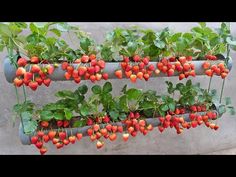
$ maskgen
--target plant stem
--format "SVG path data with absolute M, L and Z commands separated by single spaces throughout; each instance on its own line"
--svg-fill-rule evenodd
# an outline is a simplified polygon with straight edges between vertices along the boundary
M 214 76 L 210 77 L 208 88 L 208 93 L 209 93 L 212 80 L 212 77 Z
M 19 104 L 19 96 L 18 91 L 16 86 L 13 87 L 15 87 L 15 91 L 17 100 L 17 104 Z
M 26 93 L 25 86 L 23 84 L 23 88 L 24 98 L 25 103 L 26 101 Z
M 220 98 L 220 102 L 221 104 L 223 93 L 224 88 L 225 80 L 224 78 L 221 90 Z

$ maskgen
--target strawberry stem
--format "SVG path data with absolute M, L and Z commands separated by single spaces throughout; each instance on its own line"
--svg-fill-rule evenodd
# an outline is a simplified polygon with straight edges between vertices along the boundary
M 212 80 L 213 76 L 211 76 L 209 82 L 208 89 L 208 93 L 209 93 Z
M 25 86 L 23 84 L 23 88 L 24 98 L 25 103 L 26 101 L 26 93 Z
M 223 82 L 221 90 L 220 99 L 220 104 L 222 101 L 223 91 L 224 89 L 225 79 L 223 79 Z

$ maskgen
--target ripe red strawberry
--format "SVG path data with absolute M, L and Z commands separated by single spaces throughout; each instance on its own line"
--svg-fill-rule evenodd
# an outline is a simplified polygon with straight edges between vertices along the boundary
M 190 69 L 190 65 L 188 63 L 184 63 L 183 67 L 184 71 L 188 71 Z
M 172 120 L 171 119 L 171 114 L 170 116 L 169 114 L 165 116 L 165 119 L 168 121 Z
M 148 65 L 149 61 L 149 58 L 148 57 L 144 57 L 142 61 L 145 65 Z
M 57 144 L 60 140 L 57 138 L 53 138 L 52 141 L 53 144 Z
M 90 75 L 89 79 L 90 79 L 92 83 L 93 81 L 93 84 L 96 80 L 96 76 L 94 75 Z
M 91 75 L 95 74 L 95 68 L 91 66 L 92 67 L 88 67 L 87 70 L 87 72 Z
M 139 55 L 135 55 L 133 58 L 133 59 L 135 62 L 139 62 L 140 60 L 140 56 Z
M 167 66 L 163 66 L 161 71 L 164 73 L 166 73 L 168 70 Z
M 123 61 L 127 63 L 129 62 L 129 57 L 125 56 L 123 56 Z
M 131 134 L 131 136 L 135 137 L 137 135 L 137 131 L 133 131 Z
M 42 147 L 40 150 L 40 154 L 43 155 L 47 152 L 47 148 L 46 147 Z
M 123 131 L 123 127 L 122 126 L 118 126 L 117 129 L 118 132 L 122 133 Z
M 191 70 L 189 73 L 190 76 L 195 77 L 196 75 L 195 70 Z
M 96 60 L 93 60 L 90 62 L 91 66 L 96 66 L 97 65 L 98 67 L 97 62 Z M 100 68 L 100 67 L 99 66 L 99 68 Z
M 63 121 L 62 120 L 58 120 L 57 122 L 57 126 L 60 127 L 64 126 L 63 125 Z
M 114 133 L 112 133 L 109 137 L 109 138 L 111 141 L 115 141 L 117 137 L 118 136 Z
M 56 148 L 58 149 L 62 148 L 64 144 L 60 142 L 59 142 L 55 144 Z
M 165 128 L 168 128 L 170 126 L 170 122 L 165 120 L 163 124 L 164 129 Z
M 43 134 L 43 138 L 42 138 L 45 143 L 47 143 L 49 140 L 49 136 L 45 134 L 44 136 Z
M 212 118 L 213 120 L 217 118 L 217 114 L 214 112 L 212 112 Z
M 42 127 L 47 128 L 49 125 L 50 124 L 46 121 L 41 121 L 40 124 Z
M 86 124 L 88 125 L 92 125 L 93 124 L 93 120 L 90 118 L 88 118 Z
M 164 127 L 159 125 L 158 128 L 161 133 L 163 132 L 165 128 Z
M 105 67 L 105 61 L 104 60 L 100 60 L 96 63 L 99 65 L 101 69 L 104 69 Z
M 26 71 L 23 67 L 19 67 L 18 69 L 17 67 L 16 74 L 17 78 L 19 76 L 23 76 L 26 72 Z
M 51 129 L 48 133 L 49 138 L 52 140 L 56 135 L 56 131 L 52 130 Z
M 70 124 L 68 120 L 64 120 L 63 123 L 63 127 L 65 128 L 69 126 Z
M 67 145 L 71 142 L 67 139 L 65 139 L 62 141 L 64 145 Z
M 34 81 L 30 81 L 29 83 L 29 87 L 34 91 L 37 89 L 38 85 L 38 83 Z
M 72 74 L 73 79 L 74 78 L 78 78 L 79 77 L 78 72 L 78 70 L 74 70 Z
M 41 70 L 39 66 L 40 65 L 34 64 L 31 69 L 31 72 L 34 73 L 39 73 L 40 69 Z
M 214 123 L 210 123 L 209 127 L 212 129 L 214 129 L 215 125 Z
M 138 72 L 137 75 L 137 79 L 138 77 L 141 81 L 143 78 L 143 73 L 142 72 Z
M 43 143 L 41 141 L 37 141 L 35 145 L 38 149 L 41 149 L 43 147 Z
M 43 137 L 44 136 L 44 132 L 42 131 L 38 131 L 37 133 L 38 137 Z
M 164 65 L 162 64 L 164 63 L 158 62 L 157 64 L 157 68 L 160 70 L 162 70 Z
M 179 80 L 181 80 L 185 78 L 185 74 L 181 73 L 179 76 Z
M 96 123 L 93 127 L 93 129 L 96 133 L 100 128 L 101 127 L 97 124 Z
M 121 70 L 117 70 L 116 72 L 115 70 L 115 74 L 117 78 L 121 79 L 122 77 L 122 71 Z
M 186 122 L 185 122 L 181 123 L 181 124 L 183 128 L 187 128 L 188 127 L 188 123 Z
M 50 83 L 51 83 L 51 79 L 49 78 L 47 78 L 43 80 L 43 84 L 47 87 L 49 87 Z
M 144 137 L 148 132 L 148 130 L 146 129 L 144 129 L 142 133 L 143 133 Z
M 128 133 L 124 133 L 123 136 L 123 141 L 127 142 L 126 141 L 128 140 L 129 136 L 129 134 Z
M 148 70 L 153 71 L 155 70 L 155 68 L 153 64 L 152 64 L 148 66 Z
M 113 133 L 116 133 L 118 128 L 116 125 L 113 125 L 112 128 L 111 128 Z
M 169 69 L 167 72 L 167 74 L 169 77 L 174 75 L 174 70 L 173 69 Z
M 219 128 L 218 124 L 217 126 L 216 124 L 214 127 L 214 130 L 218 130 Z
M 130 134 L 134 131 L 134 127 L 130 127 L 129 126 L 128 131 Z
M 106 128 L 102 128 L 100 131 L 103 136 L 107 135 L 108 132 Z
M 96 132 L 96 139 L 99 139 L 102 135 L 100 132 Z
M 187 56 L 186 59 L 188 61 L 192 61 L 192 56 Z
M 125 74 L 127 78 L 130 78 L 131 74 L 132 76 L 132 71 L 125 71 Z
M 145 120 L 140 120 L 139 123 L 140 126 L 145 126 L 146 124 Z
M 31 142 L 32 144 L 36 144 L 38 141 L 38 137 L 37 136 L 33 136 L 32 138 L 31 136 Z
M 184 123 L 184 121 L 185 121 L 183 117 L 179 117 L 179 121 L 180 123 Z
M 148 81 L 150 76 L 149 74 L 145 73 L 143 76 L 146 81 Z
M 138 119 L 140 116 L 139 112 L 135 112 L 134 117 L 136 119 Z
M 42 85 L 43 81 L 41 77 L 36 77 L 35 80 L 38 84 L 38 85 Z
M 27 60 L 24 58 L 19 58 L 17 62 L 17 63 L 19 67 L 23 67 L 27 65 Z
M 46 69 L 47 67 L 47 72 L 49 75 L 53 74 L 54 70 L 54 66 L 52 65 L 47 65 Z
M 213 71 L 211 69 L 207 69 L 205 72 L 206 75 L 210 77 L 214 76 L 213 75 Z
M 134 118 L 133 120 L 132 118 L 132 125 L 138 124 L 138 120 Z
M 195 106 L 190 106 L 190 110 L 194 112 L 197 112 L 197 107 Z
M 91 136 L 93 133 L 93 129 L 91 128 L 90 127 L 87 131 L 88 136 Z
M 65 72 L 64 77 L 67 79 L 65 80 L 69 80 L 70 79 L 72 75 L 68 72 Z
M 165 119 L 164 117 L 160 117 L 159 120 L 162 124 L 163 123 Z
M 17 87 L 19 87 L 23 85 L 23 80 L 16 77 L 13 82 L 15 83 L 13 84 Z
M 169 60 L 171 62 L 175 62 L 176 60 L 176 58 L 174 57 L 170 57 Z
M 69 65 L 68 62 L 62 62 L 61 66 L 62 70 L 66 70 Z
M 73 145 L 75 143 L 76 139 L 76 137 L 72 135 L 70 137 L 69 135 L 69 140 Z
M 127 72 L 132 70 L 132 66 L 128 64 L 127 65 L 125 69 L 126 73 Z
M 78 59 L 74 60 L 74 63 L 77 64 L 81 63 L 81 59 Z
M 184 131 L 182 130 L 184 129 L 181 128 L 177 129 L 176 133 L 179 134 L 180 134 Z
M 68 65 L 66 69 L 67 71 L 71 76 L 73 73 L 74 69 L 73 65 L 69 65 L 69 67 Z
M 103 73 L 102 76 L 103 79 L 106 80 L 108 79 L 108 73 Z
M 208 121 L 208 116 L 207 115 L 203 115 L 202 118 L 203 121 L 206 122 Z
M 194 128 L 197 127 L 198 123 L 198 122 L 194 120 L 194 121 L 191 122 L 191 126 Z
M 205 61 L 202 65 L 203 69 L 205 69 L 205 70 L 209 68 L 210 67 L 210 63 L 206 61 L 206 63 Z
M 83 55 L 81 59 L 81 62 L 85 63 L 89 62 L 89 56 L 85 55 Z
M 221 73 L 221 77 L 222 79 L 226 78 L 228 74 L 226 73 Z
M 104 115 L 103 122 L 106 123 L 110 122 L 110 118 L 106 115 L 105 117 Z
M 182 64 L 186 63 L 186 57 L 182 56 L 183 57 L 179 57 L 179 60 L 181 63 Z
M 112 125 L 111 124 L 107 124 L 106 127 L 106 129 L 110 132 L 112 129 Z
M 77 133 L 76 136 L 78 140 L 81 140 L 83 136 L 83 134 L 81 133 Z
M 32 58 L 31 56 L 30 62 L 35 64 L 39 63 L 39 58 L 35 56 L 33 56 Z
M 59 132 L 59 137 L 62 141 L 63 140 L 66 138 L 66 132 Z
M 189 117 L 191 121 L 195 120 L 196 116 L 194 113 L 191 113 L 190 112 Z

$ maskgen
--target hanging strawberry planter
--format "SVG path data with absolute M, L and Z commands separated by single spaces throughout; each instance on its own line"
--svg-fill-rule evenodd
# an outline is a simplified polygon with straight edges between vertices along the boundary
M 234 108 L 231 104 L 230 98 L 222 99 L 225 81 L 232 67 L 232 60 L 229 55 L 231 49 L 235 49 L 236 43 L 230 33 L 230 28 L 227 23 L 223 23 L 217 32 L 207 27 L 205 23 L 200 23 L 200 26 L 192 28 L 190 32 L 182 33 L 175 33 L 166 28 L 158 32 L 153 30 L 132 28 L 128 29 L 116 28 L 107 34 L 104 42 L 99 45 L 86 33 L 82 31 L 76 26 L 71 26 L 66 23 L 48 23 L 41 25 L 34 23 L 29 23 L 30 35 L 21 35 L 22 31 L 29 28 L 26 23 L 0 23 L 0 49 L 6 48 L 8 54 L 4 61 L 4 73 L 7 81 L 14 84 L 17 102 L 14 106 L 14 112 L 21 120 L 19 131 L 19 136 L 22 144 L 27 145 L 34 144 L 39 150 L 41 154 L 45 154 L 47 150 L 46 144 L 50 141 L 59 149 L 69 144 L 73 144 L 88 135 L 90 140 L 96 143 L 98 150 L 105 145 L 105 140 L 115 141 L 118 133 L 122 133 L 123 140 L 127 141 L 130 137 L 134 137 L 139 133 L 145 135 L 155 129 L 162 133 L 167 128 L 174 128 L 177 134 L 181 134 L 186 129 L 195 128 L 202 125 L 218 131 L 217 119 L 227 112 L 235 114 Z M 103 80 L 114 79 L 129 79 L 133 84 L 138 80 L 148 81 L 152 77 L 175 77 L 179 80 L 205 75 L 210 76 L 208 88 L 200 88 L 200 83 L 194 84 L 188 79 L 185 84 L 180 82 L 175 85 L 171 82 L 166 82 L 168 94 L 160 94 L 152 90 L 145 91 L 135 88 L 127 89 L 126 84 L 122 90 L 120 96 L 114 97 L 112 93 L 112 83 L 106 82 L 103 86 L 95 85 L 91 87 L 92 96 L 88 97 L 86 95 L 89 89 L 86 85 L 81 85 L 81 80 L 89 80 L 93 83 Z M 53 81 L 64 81 L 71 80 L 80 85 L 75 91 L 65 90 L 59 91 L 54 95 L 60 99 L 54 103 L 50 103 L 38 108 L 34 103 L 27 99 L 26 86 L 36 91 L 39 86 L 49 87 Z M 211 83 L 214 76 L 220 76 L 223 80 L 219 98 L 216 90 L 211 88 Z M 71 40 L 71 35 L 77 36 L 78 41 L 72 39 L 71 41 L 77 49 L 73 49 L 60 37 L 65 31 Z M 21 104 L 18 92 L 19 87 L 23 88 L 24 100 Z M 48 33 L 55 34 L 49 37 Z

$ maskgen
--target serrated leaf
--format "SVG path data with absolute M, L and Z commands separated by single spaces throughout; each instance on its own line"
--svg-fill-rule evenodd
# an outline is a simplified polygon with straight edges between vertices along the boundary
M 61 36 L 61 34 L 60 30 L 59 30 L 55 28 L 49 30 L 59 37 Z
M 103 91 L 104 93 L 108 93 L 112 91 L 112 84 L 110 82 L 106 82 L 103 87 Z
M 73 115 L 72 111 L 68 109 L 64 109 L 65 117 L 68 121 L 69 120 L 73 117 Z
M 82 105 L 80 108 L 80 112 L 82 116 L 87 116 L 89 113 L 89 109 L 87 105 Z
M 113 121 L 117 120 L 119 116 L 119 112 L 115 111 L 110 111 L 109 114 L 111 118 Z
M 128 109 L 127 101 L 127 97 L 128 96 L 124 95 L 120 97 L 119 100 L 119 104 L 120 108 L 126 112 L 130 109 Z
M 80 92 L 80 93 L 84 95 L 85 94 L 87 93 L 88 89 L 89 88 L 85 85 L 80 86 L 77 90 Z
M 219 108 L 219 114 L 222 114 L 226 112 L 226 107 L 224 105 L 220 105 Z
M 130 100 L 138 100 L 136 99 L 140 98 L 141 94 L 142 96 L 142 91 L 138 89 L 133 88 L 128 90 L 127 89 L 126 96 L 127 94 L 127 99 Z
M 94 94 L 100 94 L 102 89 L 101 90 L 101 86 L 97 85 L 96 85 L 91 88 L 91 89 Z
M 44 121 L 48 121 L 52 119 L 53 117 L 53 113 L 50 111 L 46 110 L 42 110 L 40 113 L 40 119 Z
M 168 106 L 171 111 L 175 111 L 175 106 L 176 108 L 175 103 L 169 103 Z
M 84 120 L 78 120 L 73 123 L 73 127 L 84 127 L 86 124 L 86 119 L 82 119 Z
M 54 119 L 59 120 L 63 120 L 65 118 L 65 114 L 60 112 L 55 112 L 53 115 Z
M 168 105 L 164 104 L 160 106 L 160 108 L 162 111 L 166 111 L 170 109 L 169 108 Z
M 87 54 L 89 50 L 89 46 L 91 45 L 91 40 L 88 38 L 81 38 L 80 41 L 80 46 Z
M 120 121 L 121 120 L 124 120 L 128 117 L 127 116 L 125 113 L 121 113 L 119 116 Z
M 75 99 L 74 94 L 74 93 L 68 90 L 62 90 L 64 91 L 59 91 L 54 95 L 57 97 L 65 98 L 74 100 Z

